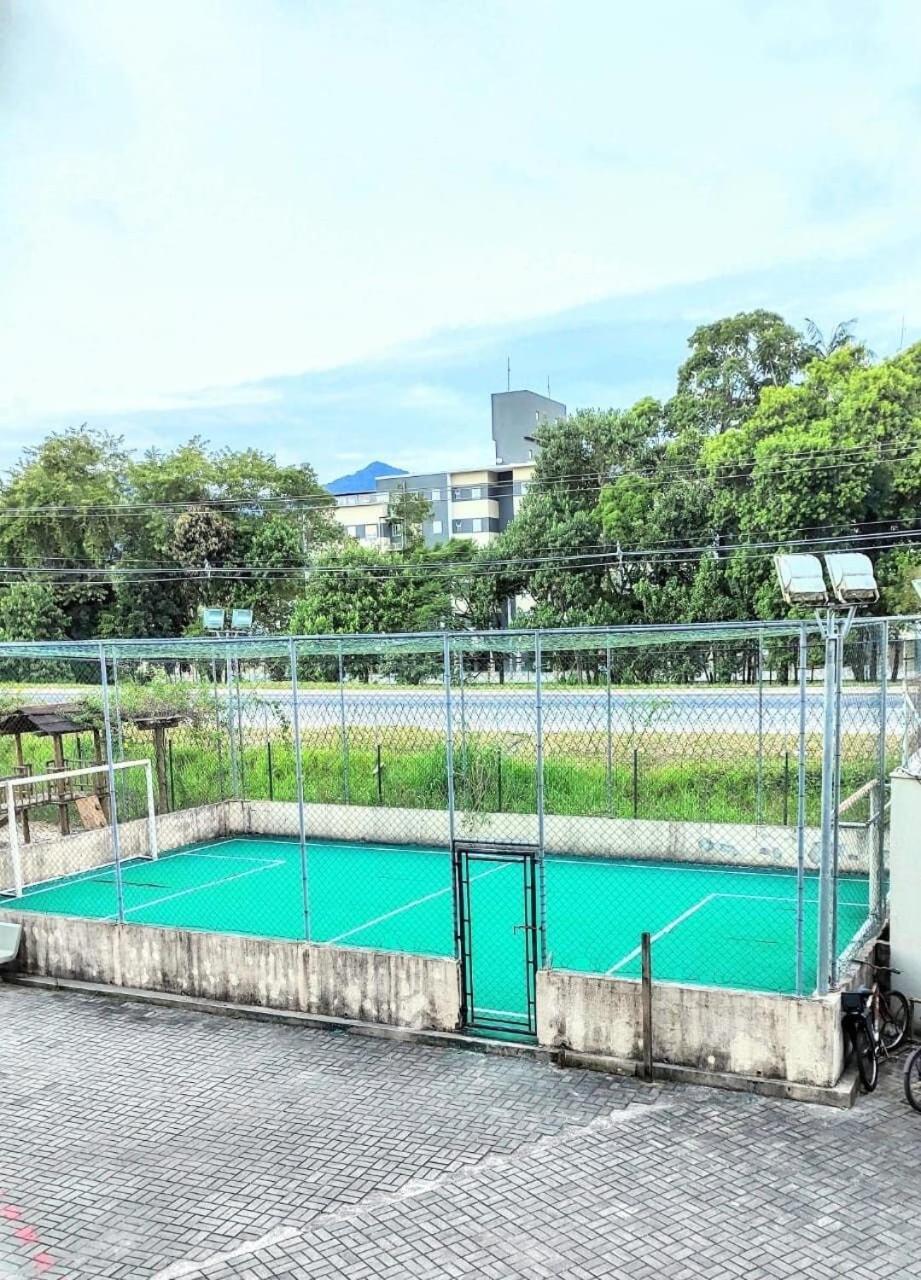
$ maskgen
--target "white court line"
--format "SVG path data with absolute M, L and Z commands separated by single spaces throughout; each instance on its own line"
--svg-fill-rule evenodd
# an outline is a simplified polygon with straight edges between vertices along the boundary
M 794 904 L 797 900 L 793 897 L 770 895 L 757 895 L 726 893 L 714 893 L 706 896 L 651 936 L 651 944 L 673 930 L 691 916 L 714 900 L 725 899 L 756 901 L 789 902 Z M 608 970 L 606 970 L 605 976 L 609 976 L 641 954 L 641 947 L 637 946 Z
M 328 945 L 334 944 L 363 931 L 377 924 L 392 918 L 427 902 L 454 892 L 453 883 L 452 885 L 402 905 L 395 909 L 371 920 L 366 921 L 360 925 L 332 938 L 324 940 Z M 517 864 L 509 862 L 482 873 L 470 877 L 471 882 L 488 876 Z
M 670 922 L 659 931 L 651 935 L 650 941 L 654 942 L 677 927 L 692 915 L 720 895 L 709 894 Z M 641 947 L 637 946 L 628 953 L 606 971 L 605 976 L 611 975 L 641 954 Z
M 123 910 L 125 915 L 167 902 L 186 895 L 215 887 L 278 867 L 286 866 L 284 860 L 278 860 L 274 862 L 207 882 L 189 887 L 167 895 L 137 905 Z M 118 918 L 113 916 L 105 918 L 112 920 Z
M 65 889 L 71 886 L 99 879 L 105 875 L 114 876 L 116 872 L 116 863 L 110 862 L 100 864 L 80 871 L 33 882 L 24 886 L 22 897 L 14 900 L 18 901 L 44 893 Z M 125 858 L 122 863 L 123 872 L 131 870 L 152 867 L 160 860 L 174 859 L 188 855 L 197 858 L 211 858 L 224 861 L 234 860 L 259 862 L 265 865 L 278 865 L 278 860 L 262 859 L 252 856 L 242 856 L 235 858 L 231 855 L 207 854 L 191 849 L 185 849 L 174 853 L 167 852 L 161 855 L 161 859 L 152 859 L 142 856 Z M 126 879 L 124 883 L 132 883 Z
M 725 875 L 729 874 L 752 875 L 772 875 L 787 878 L 796 876 L 797 867 L 783 868 L 744 866 L 737 866 L 730 863 L 717 865 L 711 864 L 703 866 L 693 862 L 677 865 L 666 865 L 658 862 L 654 859 L 628 862 L 604 855 L 587 855 L 583 858 L 567 858 L 546 854 L 545 862 L 563 865 L 603 866 L 613 869 L 637 869 L 684 873 Z

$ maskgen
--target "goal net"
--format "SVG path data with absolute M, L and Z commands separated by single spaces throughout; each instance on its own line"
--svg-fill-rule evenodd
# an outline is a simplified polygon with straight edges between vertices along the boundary
M 0 896 L 19 898 L 36 885 L 55 883 L 111 866 L 120 860 L 158 857 L 157 833 L 152 766 L 148 759 L 122 761 L 114 763 L 115 795 L 111 793 L 109 767 L 105 764 L 66 769 L 37 774 L 24 773 L 0 779 Z

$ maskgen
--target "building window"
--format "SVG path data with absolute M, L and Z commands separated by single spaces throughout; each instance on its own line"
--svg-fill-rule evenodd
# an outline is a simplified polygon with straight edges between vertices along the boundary
M 441 502 L 441 492 L 440 488 L 433 488 L 431 491 L 431 502 Z
M 525 496 L 528 490 L 528 483 L 523 481 L 520 485 L 520 494 L 522 497 Z
M 443 532 L 443 528 L 442 521 L 438 520 L 432 520 L 432 531 L 433 535 L 439 535 Z
M 458 533 L 462 532 L 462 520 L 453 520 L 453 533 L 457 534 Z
M 480 518 L 472 518 L 472 532 L 482 532 L 483 524 L 483 520 Z
M 470 491 L 470 496 L 472 500 L 476 500 L 482 498 L 482 492 L 481 487 L 477 486 L 473 486 Z
M 354 538 L 358 536 L 357 530 L 357 526 L 353 525 L 346 526 L 348 535 Z

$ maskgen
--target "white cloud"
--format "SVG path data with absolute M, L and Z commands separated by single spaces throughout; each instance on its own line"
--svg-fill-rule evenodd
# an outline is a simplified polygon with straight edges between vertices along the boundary
M 863 12 L 859 24 L 841 23 L 838 5 L 787 0 L 754 8 L 723 0 L 703 6 L 661 1 L 634 10 L 600 1 L 565 6 L 533 0 L 490 6 L 361 3 L 294 6 L 275 0 L 164 0 L 145 5 L 113 0 L 31 0 L 12 9 L 2 103 L 0 261 L 3 278 L 0 390 L 7 418 L 260 403 L 245 386 L 275 375 L 340 367 L 452 327 L 516 324 L 599 299 L 781 264 L 847 256 L 912 235 L 921 189 L 916 58 L 921 10 L 901 0 Z M 451 408 L 438 385 L 419 384 L 405 391 L 406 408 Z

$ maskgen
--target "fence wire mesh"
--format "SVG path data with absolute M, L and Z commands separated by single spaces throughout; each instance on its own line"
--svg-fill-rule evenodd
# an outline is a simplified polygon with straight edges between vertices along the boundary
M 540 964 L 628 978 L 639 976 L 639 934 L 652 933 L 654 971 L 659 980 L 792 992 L 821 988 L 885 910 L 888 772 L 921 748 L 917 626 L 913 620 L 857 621 L 844 642 L 831 722 L 825 688 L 826 644 L 817 622 L 377 636 L 211 638 L 48 645 L 0 645 L 0 888 L 6 908 L 453 956 L 460 948 L 452 844 L 536 848 L 534 893 Z M 466 896 L 478 909 L 476 964 L 490 977 L 493 1005 L 515 1006 L 521 965 L 509 961 L 509 931 L 525 927 L 519 872 L 500 860 L 472 870 Z M 823 751 L 831 723 L 835 740 L 832 842 L 822 841 Z M 832 960 L 819 960 L 820 913 L 828 914 Z

